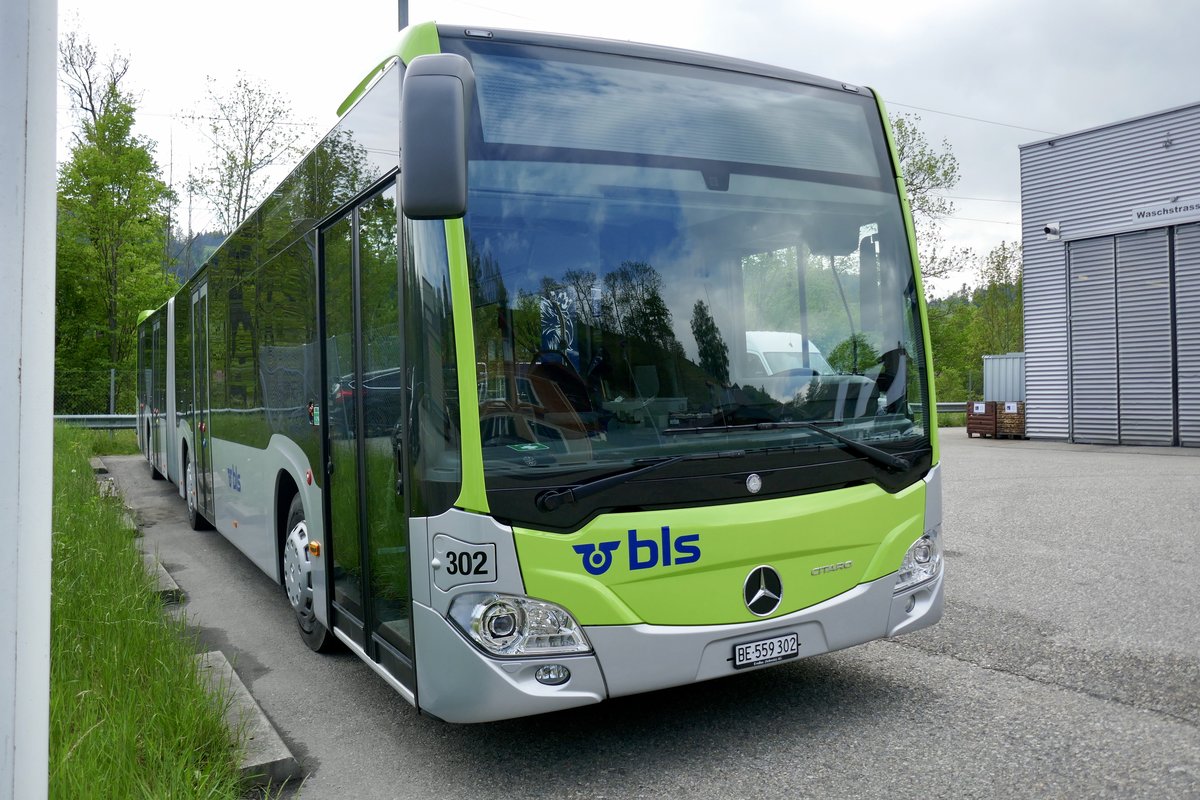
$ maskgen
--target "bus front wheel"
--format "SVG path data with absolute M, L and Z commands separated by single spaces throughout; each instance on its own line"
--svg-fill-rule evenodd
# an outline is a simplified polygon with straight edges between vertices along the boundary
M 185 487 L 189 525 L 193 531 L 207 530 L 210 526 L 207 520 L 198 510 L 198 490 L 194 462 L 189 459 L 186 464 L 185 475 Z
M 283 577 L 288 599 L 295 613 L 301 637 L 309 648 L 316 652 L 331 652 L 338 649 L 339 641 L 329 630 L 316 619 L 312 586 L 312 556 L 309 550 L 308 528 L 301 498 L 298 494 L 293 497 L 289 508 L 283 552 Z

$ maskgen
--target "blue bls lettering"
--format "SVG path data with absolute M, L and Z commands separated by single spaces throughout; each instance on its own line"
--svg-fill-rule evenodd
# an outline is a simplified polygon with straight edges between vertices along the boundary
M 684 535 L 672 539 L 669 526 L 662 526 L 660 539 L 651 538 L 639 539 L 636 529 L 628 530 L 629 570 L 639 570 L 660 566 L 683 565 L 693 563 L 700 559 L 699 534 Z M 585 544 L 573 545 L 573 550 L 582 557 L 584 569 L 591 575 L 598 576 L 607 572 L 612 565 L 613 555 L 620 547 L 621 541 L 609 541 L 596 544 Z
M 672 540 L 669 526 L 662 526 L 661 531 L 661 544 L 652 538 L 639 539 L 636 529 L 628 530 L 629 554 L 629 569 L 634 570 L 651 568 L 659 565 L 661 552 L 661 566 L 681 565 L 693 563 L 699 560 L 701 553 L 698 543 L 700 534 L 683 535 Z

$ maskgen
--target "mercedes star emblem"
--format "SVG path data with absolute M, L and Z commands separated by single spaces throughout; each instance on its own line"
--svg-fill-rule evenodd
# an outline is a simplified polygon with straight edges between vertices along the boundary
M 774 612 L 780 605 L 783 593 L 782 582 L 777 572 L 771 566 L 760 566 L 752 570 L 745 580 L 743 592 L 745 604 L 750 611 L 757 616 L 767 616 Z

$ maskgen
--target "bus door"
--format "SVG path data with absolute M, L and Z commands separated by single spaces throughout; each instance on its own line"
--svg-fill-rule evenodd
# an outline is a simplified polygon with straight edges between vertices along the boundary
M 197 508 L 206 518 L 215 519 L 212 480 L 212 462 L 210 428 L 208 292 L 206 282 L 199 285 L 192 293 L 191 302 L 193 393 L 193 435 L 195 451 L 197 494 Z
M 164 411 L 160 388 L 163 384 L 163 350 L 164 344 L 160 320 L 156 317 L 152 322 L 151 347 L 151 366 L 152 382 L 150 388 L 150 442 L 151 464 L 165 476 L 165 466 L 162 455 L 162 447 L 163 433 L 160 427 Z
M 326 391 L 323 419 L 326 460 L 325 498 L 327 541 L 332 561 L 331 624 L 407 688 L 414 689 L 408 526 L 400 448 L 401 432 L 409 388 L 404 378 L 398 277 L 397 214 L 394 185 L 366 199 L 320 233 L 323 316 L 323 363 Z
M 138 351 L 137 355 L 138 379 L 137 436 L 140 449 L 150 461 L 151 453 L 149 435 L 149 425 L 152 381 L 150 367 L 150 358 L 151 354 L 148 350 L 146 328 L 139 324 L 138 331 Z

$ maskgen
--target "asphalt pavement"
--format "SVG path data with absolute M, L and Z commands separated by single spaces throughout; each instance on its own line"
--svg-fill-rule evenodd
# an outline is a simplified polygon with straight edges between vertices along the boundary
M 1200 798 L 1200 450 L 1077 446 L 1064 443 L 968 439 L 963 429 L 942 429 L 948 605 L 943 622 L 922 632 L 717 681 L 612 701 L 574 711 L 485 725 L 453 726 L 420 715 L 354 656 L 312 654 L 298 637 L 284 593 L 216 532 L 191 532 L 183 501 L 166 482 L 151 481 L 146 462 L 137 456 L 105 458 L 154 551 L 187 596 L 185 609 L 205 648 L 223 651 L 309 775 L 303 785 L 284 794 L 306 798 L 668 798 L 1093 797 Z

